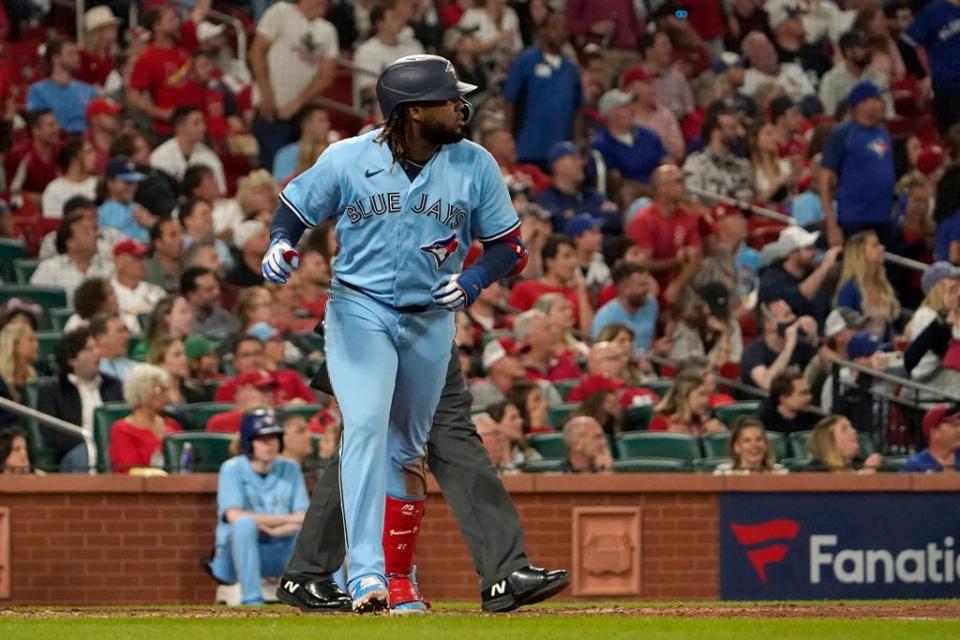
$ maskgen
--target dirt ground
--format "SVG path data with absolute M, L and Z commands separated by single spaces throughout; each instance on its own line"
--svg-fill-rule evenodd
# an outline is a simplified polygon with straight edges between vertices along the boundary
M 706 604 L 643 606 L 612 606 L 589 608 L 559 606 L 521 610 L 504 615 L 520 617 L 609 615 L 639 617 L 756 618 L 816 618 L 918 620 L 960 620 L 960 602 L 902 603 L 881 603 L 831 602 L 820 604 L 804 603 L 800 604 L 782 603 L 733 605 L 727 604 Z M 295 610 L 280 606 L 269 606 L 261 609 L 214 607 L 208 608 L 178 608 L 174 607 L 150 608 L 85 607 L 0 609 L 0 618 L 130 617 L 171 617 L 194 618 L 265 617 L 272 618 L 304 615 Z M 432 614 L 443 616 L 483 615 L 480 609 L 435 609 Z

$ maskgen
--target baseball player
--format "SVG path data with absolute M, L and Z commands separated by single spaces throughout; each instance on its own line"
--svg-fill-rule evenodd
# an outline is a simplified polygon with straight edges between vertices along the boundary
M 469 548 L 480 579 L 482 609 L 489 612 L 505 612 L 544 600 L 562 591 L 569 582 L 567 573 L 561 570 L 549 571 L 531 566 L 525 553 L 522 528 L 516 511 L 496 472 L 471 420 L 472 399 L 461 372 L 458 354 L 454 347 L 449 361 L 446 382 L 436 411 L 427 446 L 429 465 L 456 517 Z M 344 553 L 339 473 L 332 460 L 318 479 L 294 551 L 281 578 L 277 593 L 279 600 L 308 612 L 350 611 L 351 598 L 340 589 L 332 577 L 342 564 Z M 324 393 L 333 393 L 326 372 L 322 370 L 312 384 Z M 385 550 L 389 566 L 392 548 L 388 545 Z
M 377 96 L 387 124 L 381 129 L 331 145 L 313 166 L 283 189 L 271 229 L 271 244 L 262 262 L 264 278 L 283 284 L 300 261 L 294 246 L 306 228 L 334 218 L 340 248 L 326 313 L 326 351 L 331 381 L 344 419 L 341 450 L 342 497 L 347 553 L 348 587 L 355 612 L 375 612 L 389 607 L 388 572 L 393 580 L 394 610 L 425 610 L 413 577 L 412 563 L 425 495 L 425 445 L 444 382 L 446 354 L 454 336 L 453 311 L 470 305 L 487 285 L 520 269 L 527 260 L 517 217 L 494 159 L 480 146 L 463 139 L 472 108 L 463 97 L 477 88 L 459 81 L 451 63 L 439 56 L 418 55 L 401 58 L 386 68 L 377 81 Z M 484 243 L 484 256 L 461 273 L 466 252 L 474 237 Z M 385 545 L 397 563 L 385 566 Z

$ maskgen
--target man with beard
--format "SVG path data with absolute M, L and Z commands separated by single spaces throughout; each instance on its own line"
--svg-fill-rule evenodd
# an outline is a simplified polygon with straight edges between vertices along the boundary
M 817 251 L 815 244 L 821 232 L 809 232 L 795 225 L 788 227 L 781 232 L 776 244 L 781 255 L 785 256 L 782 261 L 767 268 L 761 274 L 759 288 L 759 297 L 761 301 L 774 295 L 786 302 L 795 313 L 801 316 L 811 316 L 821 321 L 826 317 L 833 287 L 827 278 L 840 253 L 841 247 L 833 247 L 825 252 L 821 261 L 817 264 Z
M 871 66 L 872 56 L 871 46 L 868 36 L 860 30 L 852 29 L 842 35 L 838 43 L 843 58 L 832 67 L 823 77 L 820 85 L 819 96 L 826 114 L 836 116 L 838 109 L 843 103 L 853 87 L 861 81 L 868 80 L 880 87 L 887 87 L 888 79 Z M 884 97 L 887 116 L 892 117 L 895 113 L 889 92 L 885 92 Z
M 692 190 L 696 189 L 745 200 L 751 200 L 753 196 L 753 185 L 752 171 L 749 161 L 736 155 L 735 151 L 743 145 L 745 133 L 739 114 L 732 105 L 714 103 L 710 109 L 702 131 L 702 135 L 706 145 L 701 151 L 691 154 L 684 163 L 683 168 L 687 187 Z
M 343 415 L 340 474 L 346 546 L 347 586 L 355 613 L 377 612 L 389 607 L 399 613 L 424 613 L 428 608 L 417 586 L 413 561 L 424 512 L 426 485 L 425 454 L 429 432 L 445 383 L 447 367 L 437 365 L 436 355 L 450 349 L 455 331 L 453 312 L 469 306 L 486 286 L 522 269 L 526 256 L 518 220 L 494 159 L 478 145 L 464 140 L 466 122 L 473 108 L 463 97 L 477 88 L 459 81 L 450 61 L 437 56 L 417 55 L 399 59 L 380 74 L 376 92 L 386 123 L 381 129 L 331 145 L 313 167 L 296 178 L 282 191 L 271 229 L 271 243 L 261 267 L 266 280 L 285 284 L 302 259 L 294 247 L 306 229 L 333 218 L 340 245 L 326 313 L 326 350 L 330 379 Z M 474 237 L 484 243 L 484 255 L 466 270 L 462 263 Z
M 87 83 L 76 80 L 74 75 L 80 67 L 79 48 L 75 42 L 59 38 L 53 38 L 46 44 L 45 59 L 51 70 L 49 78 L 37 82 L 31 85 L 27 94 L 26 106 L 28 111 L 48 109 L 54 114 L 61 128 L 71 135 L 84 134 L 87 128 L 85 109 L 96 96 L 96 89 Z
M 598 310 L 595 316 L 590 336 L 595 340 L 606 326 L 613 323 L 622 323 L 630 327 L 634 333 L 634 345 L 637 351 L 642 353 L 648 351 L 656 334 L 656 325 L 660 307 L 655 297 L 650 295 L 653 283 L 646 269 L 636 264 L 622 263 L 613 270 L 613 279 L 616 290 L 616 297 Z

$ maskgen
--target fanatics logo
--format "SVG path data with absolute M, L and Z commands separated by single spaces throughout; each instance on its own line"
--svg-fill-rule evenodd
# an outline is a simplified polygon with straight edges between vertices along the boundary
M 800 528 L 796 521 L 787 519 L 778 519 L 752 525 L 731 524 L 732 532 L 742 547 L 756 547 L 747 550 L 746 554 L 758 577 L 763 584 L 767 583 L 766 567 L 770 564 L 780 563 L 784 560 L 788 552 L 788 546 L 782 542 L 776 544 L 775 541 L 795 540 Z

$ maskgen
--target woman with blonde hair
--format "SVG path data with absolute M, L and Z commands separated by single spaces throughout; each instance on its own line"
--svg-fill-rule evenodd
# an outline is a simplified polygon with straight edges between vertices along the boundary
M 882 463 L 882 456 L 878 453 L 874 453 L 864 459 L 861 454 L 857 431 L 846 417 L 834 414 L 823 419 L 813 429 L 807 441 L 807 450 L 811 459 L 808 470 L 815 471 L 844 472 L 854 471 L 864 473 L 871 473 L 876 471 Z
M 573 305 L 564 295 L 557 293 L 546 293 L 538 298 L 532 307 L 546 314 L 548 320 L 557 330 L 561 336 L 561 349 L 577 356 L 586 356 L 589 352 L 589 347 L 574 336 L 573 331 L 576 322 Z
M 717 419 L 709 417 L 709 408 L 710 390 L 703 376 L 689 371 L 678 376 L 669 390 L 655 408 L 655 413 L 648 428 L 651 431 L 664 431 L 701 436 L 707 433 L 719 433 L 727 430 L 725 425 Z
M 954 392 L 960 385 L 960 371 L 944 366 L 950 342 L 960 339 L 960 272 L 948 262 L 935 262 L 924 272 L 921 283 L 925 298 L 905 328 L 904 333 L 908 346 L 904 355 L 904 366 L 911 378 L 931 387 L 948 392 Z
M 180 294 L 172 294 L 160 300 L 151 312 L 149 316 L 144 337 L 135 347 L 132 356 L 133 358 L 143 360 L 152 344 L 161 338 L 167 336 L 184 339 L 190 336 L 193 318 L 192 311 L 184 296 Z
M 126 473 L 135 468 L 146 467 L 163 468 L 162 442 L 165 435 L 181 431 L 180 425 L 174 420 L 163 415 L 173 384 L 173 378 L 162 368 L 148 364 L 142 364 L 135 367 L 123 384 L 124 401 L 133 408 L 131 414 L 117 421 L 111 429 L 108 451 L 113 472 Z
M 876 232 L 868 230 L 857 233 L 848 238 L 844 248 L 842 270 L 835 301 L 836 306 L 851 308 L 869 318 L 866 328 L 879 340 L 887 341 L 892 337 L 894 322 L 900 317 L 901 307 L 899 301 L 887 277 L 884 261 L 885 247 L 880 243 Z
M 18 402 L 22 402 L 25 388 L 27 383 L 37 378 L 37 374 L 32 364 L 38 358 L 38 342 L 34 331 L 28 324 L 20 323 L 11 323 L 0 330 L 0 395 Z
M 794 176 L 790 162 L 786 159 L 780 157 L 778 146 L 777 128 L 771 123 L 767 122 L 752 130 L 749 139 L 749 143 L 756 199 L 762 202 L 782 202 L 791 197 L 793 190 Z
M 251 219 L 264 212 L 269 213 L 271 216 L 279 201 L 279 185 L 272 175 L 265 169 L 257 169 L 239 180 L 236 198 L 245 219 Z
M 714 475 L 747 475 L 753 473 L 765 473 L 770 472 L 780 474 L 786 473 L 786 469 L 781 465 L 776 463 L 763 423 L 756 418 L 748 416 L 740 416 L 735 422 L 731 432 L 728 447 L 728 456 L 731 461 L 722 463 L 715 468 Z

